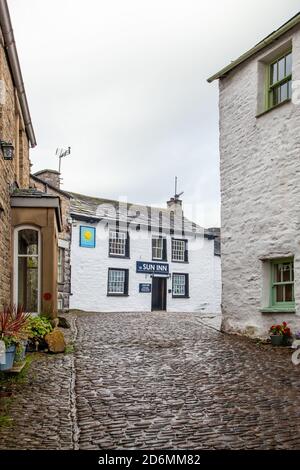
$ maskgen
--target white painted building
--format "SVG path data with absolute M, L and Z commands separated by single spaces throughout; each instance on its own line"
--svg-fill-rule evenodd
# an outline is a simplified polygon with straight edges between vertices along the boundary
M 183 217 L 181 201 L 173 198 L 168 203 L 168 209 L 151 208 L 146 206 L 121 203 L 71 193 L 72 240 L 71 251 L 71 278 L 72 294 L 70 298 L 70 308 L 88 311 L 111 312 L 128 312 L 132 311 L 147 312 L 154 310 L 165 310 L 169 312 L 195 312 L 216 313 L 220 312 L 221 281 L 220 276 L 220 255 L 215 253 L 215 234 L 202 228 Z
M 219 79 L 220 144 L 222 235 L 222 277 L 223 285 L 222 298 L 223 330 L 255 337 L 266 337 L 271 325 L 286 321 L 295 332 L 300 327 L 300 161 L 300 15 L 298 14 L 255 46 L 212 77 L 208 81 Z

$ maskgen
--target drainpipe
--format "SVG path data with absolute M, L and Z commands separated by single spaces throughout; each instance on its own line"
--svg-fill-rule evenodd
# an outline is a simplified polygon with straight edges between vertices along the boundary
M 2 32 L 4 38 L 5 48 L 7 52 L 14 84 L 16 88 L 21 108 L 26 131 L 32 148 L 36 146 L 36 141 L 30 114 L 26 95 L 22 75 L 18 56 L 9 11 L 6 0 L 0 0 L 0 24 Z

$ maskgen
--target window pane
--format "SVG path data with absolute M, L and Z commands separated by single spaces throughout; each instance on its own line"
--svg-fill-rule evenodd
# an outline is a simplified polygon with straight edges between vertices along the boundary
M 278 302 L 282 302 L 284 301 L 283 290 L 284 286 L 280 285 L 281 286 L 275 286 L 275 301 Z
M 278 81 L 283 79 L 285 76 L 285 58 L 282 58 L 282 59 L 278 61 Z
M 286 76 L 291 75 L 292 73 L 292 53 L 289 53 L 286 57 Z
M 173 277 L 173 295 L 184 296 L 186 292 L 185 280 L 186 278 L 184 274 L 174 274 Z
M 292 80 L 289 80 L 288 83 L 288 98 L 292 98 Z
M 292 280 L 292 264 L 290 263 L 285 263 L 281 265 L 282 273 L 282 278 L 283 282 L 287 282 Z
M 162 238 L 154 237 L 152 240 L 152 255 L 153 259 L 159 259 L 161 260 L 163 256 L 163 240 Z
M 175 261 L 185 261 L 185 241 L 183 240 L 172 240 L 172 260 Z
M 276 83 L 277 81 L 277 61 L 276 63 L 271 65 L 271 75 L 270 73 L 271 80 L 271 84 Z
M 126 252 L 126 242 L 127 234 L 124 232 L 110 231 L 109 246 L 109 253 L 113 255 L 116 255 L 125 256 Z
M 28 229 L 23 229 L 25 230 L 20 230 L 18 233 L 18 253 L 24 255 L 37 255 L 38 253 L 38 233 L 36 230 Z
M 275 264 L 274 267 L 274 281 L 277 282 L 282 282 L 282 271 L 281 266 L 283 265 L 279 264 Z
M 109 293 L 113 293 L 124 294 L 125 290 L 125 271 L 123 270 L 109 270 L 108 291 Z
M 38 312 L 38 257 L 19 257 L 18 262 L 18 304 L 22 306 L 26 312 Z
M 273 89 L 271 93 L 271 106 L 274 106 L 278 104 L 280 99 L 280 87 L 277 87 Z
M 286 83 L 282 85 L 281 84 L 280 91 L 280 102 L 281 102 L 287 99 L 288 97 L 288 84 Z
M 285 286 L 285 300 L 286 302 L 290 302 L 294 301 L 293 296 L 293 286 L 292 284 L 288 284 L 286 285 Z

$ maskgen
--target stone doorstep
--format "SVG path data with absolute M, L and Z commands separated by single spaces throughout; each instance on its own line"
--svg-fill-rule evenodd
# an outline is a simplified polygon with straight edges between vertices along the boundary
M 20 373 L 22 371 L 26 364 L 26 360 L 25 359 L 22 363 L 18 363 L 14 365 L 13 366 L 11 369 L 8 369 L 2 372 L 11 373 Z

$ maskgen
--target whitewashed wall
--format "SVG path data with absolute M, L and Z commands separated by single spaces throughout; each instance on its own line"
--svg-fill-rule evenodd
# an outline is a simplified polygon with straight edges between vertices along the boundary
M 300 73 L 300 32 L 298 28 L 235 69 L 220 81 L 220 138 L 221 172 L 222 228 L 222 269 L 223 291 L 222 301 L 223 329 L 229 332 L 235 332 L 254 336 L 267 337 L 270 324 L 286 321 L 295 329 L 300 327 L 300 282 L 300 216 L 300 105 L 292 102 L 284 104 L 256 118 L 262 107 L 263 73 L 262 75 L 263 60 L 267 61 L 291 44 L 293 49 L 293 87 L 299 87 Z M 259 312 L 264 306 L 263 277 L 263 257 L 285 256 L 290 254 L 295 256 L 295 286 L 296 314 L 266 314 Z
M 108 256 L 108 229 L 101 224 L 95 225 L 78 222 L 73 224 L 72 233 L 71 264 L 72 268 L 72 295 L 70 299 L 71 308 L 89 311 L 109 312 L 136 311 L 151 311 L 151 293 L 139 293 L 139 283 L 152 283 L 150 275 L 136 273 L 136 261 L 152 261 L 151 242 L 151 237 L 147 239 L 147 232 L 141 230 L 139 235 L 130 231 L 130 259 L 124 259 L 112 258 Z M 220 312 L 220 258 L 214 255 L 214 240 L 200 238 L 195 242 L 190 238 L 185 236 L 189 241 L 189 263 L 175 263 L 169 262 L 171 258 L 171 237 L 168 236 L 167 244 L 169 268 L 170 273 L 176 272 L 189 274 L 189 299 L 173 298 L 171 293 L 167 293 L 167 310 L 171 312 L 206 312 L 211 313 Z M 107 296 L 107 286 L 108 268 L 122 268 L 129 269 L 129 297 L 121 297 Z M 79 233 L 80 225 L 96 227 L 96 248 L 84 248 L 79 246 Z M 167 279 L 167 289 L 172 289 L 172 280 Z

